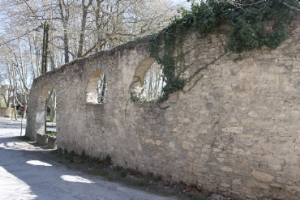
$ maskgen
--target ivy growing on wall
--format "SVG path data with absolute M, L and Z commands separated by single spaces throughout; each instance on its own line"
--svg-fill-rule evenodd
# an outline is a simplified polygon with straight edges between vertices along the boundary
M 184 64 L 183 40 L 187 33 L 191 31 L 196 31 L 200 39 L 204 38 L 209 34 L 213 34 L 221 31 L 221 25 L 226 28 L 227 43 L 225 47 L 225 51 L 232 51 L 238 53 L 251 50 L 258 49 L 265 45 L 271 49 L 278 47 L 288 36 L 288 31 L 287 27 L 291 20 L 296 16 L 299 6 L 298 1 L 294 0 L 235 0 L 229 1 L 223 0 L 208 0 L 205 2 L 191 4 L 191 10 L 181 9 L 181 17 L 175 17 L 172 21 L 169 26 L 156 34 L 150 36 L 150 47 L 151 57 L 155 58 L 158 63 L 163 69 L 165 85 L 163 88 L 163 94 L 158 101 L 162 102 L 168 99 L 169 94 L 179 90 L 182 90 L 189 78 L 183 78 L 182 74 L 186 68 Z

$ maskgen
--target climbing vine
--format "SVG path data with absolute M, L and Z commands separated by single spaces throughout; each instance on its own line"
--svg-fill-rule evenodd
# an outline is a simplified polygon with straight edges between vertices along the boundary
M 288 31 L 287 27 L 290 22 L 296 15 L 299 8 L 299 3 L 295 0 L 235 0 L 230 1 L 224 0 L 208 0 L 204 2 L 192 4 L 191 10 L 180 9 L 181 17 L 174 17 L 169 26 L 156 34 L 149 36 L 149 46 L 151 55 L 161 66 L 163 70 L 165 84 L 162 95 L 157 102 L 162 102 L 168 99 L 169 94 L 183 89 L 185 85 L 195 74 L 183 79 L 182 73 L 189 67 L 184 64 L 183 40 L 189 31 L 196 31 L 200 39 L 204 38 L 209 34 L 217 33 L 222 31 L 221 26 L 226 27 L 225 33 L 227 37 L 227 41 L 224 52 L 231 51 L 238 53 L 251 50 L 258 49 L 265 45 L 271 49 L 274 49 L 280 45 L 282 41 L 286 39 L 288 35 Z M 207 68 L 209 64 L 206 64 L 205 67 L 199 69 L 194 73 L 199 73 L 202 69 Z M 218 56 L 211 64 L 223 56 Z

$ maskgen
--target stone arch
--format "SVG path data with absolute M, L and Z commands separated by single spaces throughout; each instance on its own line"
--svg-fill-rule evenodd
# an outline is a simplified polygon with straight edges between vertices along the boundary
M 153 58 L 147 58 L 143 60 L 139 63 L 139 64 L 135 71 L 135 75 L 134 75 L 132 83 L 130 86 L 130 91 L 133 96 L 137 97 L 146 101 L 150 101 L 158 98 L 161 94 L 162 89 L 163 85 L 163 75 L 159 65 Z M 161 86 L 158 87 L 160 88 L 156 88 L 158 93 L 157 94 L 159 95 L 155 95 L 149 94 L 153 92 L 152 91 L 149 87 L 149 86 L 153 80 L 153 77 L 154 77 L 155 80 L 155 76 L 153 76 L 150 74 L 155 71 L 153 70 L 158 70 L 162 74 L 156 74 L 160 76 L 161 76 Z
M 41 89 L 40 93 L 38 97 L 38 100 L 35 111 L 36 115 L 35 126 L 35 133 L 43 135 L 45 132 L 46 114 L 45 103 L 46 105 L 46 99 L 49 91 L 51 90 L 52 86 L 51 84 L 45 84 Z
M 104 98 L 106 94 L 107 86 L 105 74 L 102 71 L 98 70 L 92 73 L 89 78 L 88 81 L 86 89 L 86 103 L 96 104 L 99 103 L 103 103 L 105 102 Z M 101 84 L 101 88 L 99 90 L 99 84 Z
M 133 82 L 139 81 L 139 79 L 142 80 L 144 80 L 144 77 L 147 71 L 148 70 L 149 70 L 152 65 L 153 64 L 155 63 L 155 59 L 153 58 L 147 58 L 143 60 L 142 60 L 139 64 L 135 71 L 135 73 L 134 77 Z

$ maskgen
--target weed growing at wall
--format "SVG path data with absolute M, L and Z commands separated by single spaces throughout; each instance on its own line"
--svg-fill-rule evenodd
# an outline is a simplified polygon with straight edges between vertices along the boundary
M 57 134 L 57 132 L 53 131 L 45 131 L 45 135 L 46 134 L 50 136 L 56 136 Z
M 162 67 L 164 75 L 165 86 L 163 88 L 163 93 L 158 102 L 162 102 L 168 99 L 169 94 L 182 89 L 185 85 L 195 74 L 188 77 L 183 78 L 182 74 L 189 67 L 185 65 L 183 46 L 183 40 L 189 31 L 198 31 L 199 39 L 204 38 L 209 34 L 213 34 L 222 31 L 227 35 L 227 43 L 225 47 L 225 51 L 231 51 L 239 53 L 260 48 L 265 45 L 271 49 L 275 49 L 287 38 L 288 34 L 287 27 L 289 23 L 296 15 L 299 8 L 299 3 L 295 0 L 268 0 L 264 1 L 258 0 L 229 1 L 211 0 L 207 0 L 206 3 L 194 3 L 190 10 L 181 9 L 181 17 L 175 17 L 169 26 L 158 33 L 150 36 L 150 41 L 149 46 L 151 55 Z M 220 29 L 222 24 L 226 31 Z M 221 57 L 219 55 L 211 64 Z M 200 69 L 195 73 L 199 73 Z M 205 68 L 209 67 L 206 64 Z

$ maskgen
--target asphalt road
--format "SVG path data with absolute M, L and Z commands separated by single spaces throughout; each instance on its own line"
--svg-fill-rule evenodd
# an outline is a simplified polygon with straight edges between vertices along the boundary
M 63 165 L 44 158 L 40 152 L 46 150 L 23 141 L 19 140 L 16 136 L 20 136 L 20 121 L 11 121 L 10 118 L 0 118 L 0 200 L 27 200 L 31 199 L 52 200 L 69 200 L 73 199 L 88 200 L 164 200 L 171 199 L 149 194 L 144 192 L 118 185 L 118 184 L 105 181 L 98 177 L 92 176 L 76 171 L 68 169 Z M 22 124 L 27 123 L 24 120 Z M 25 131 L 23 129 L 23 136 Z

